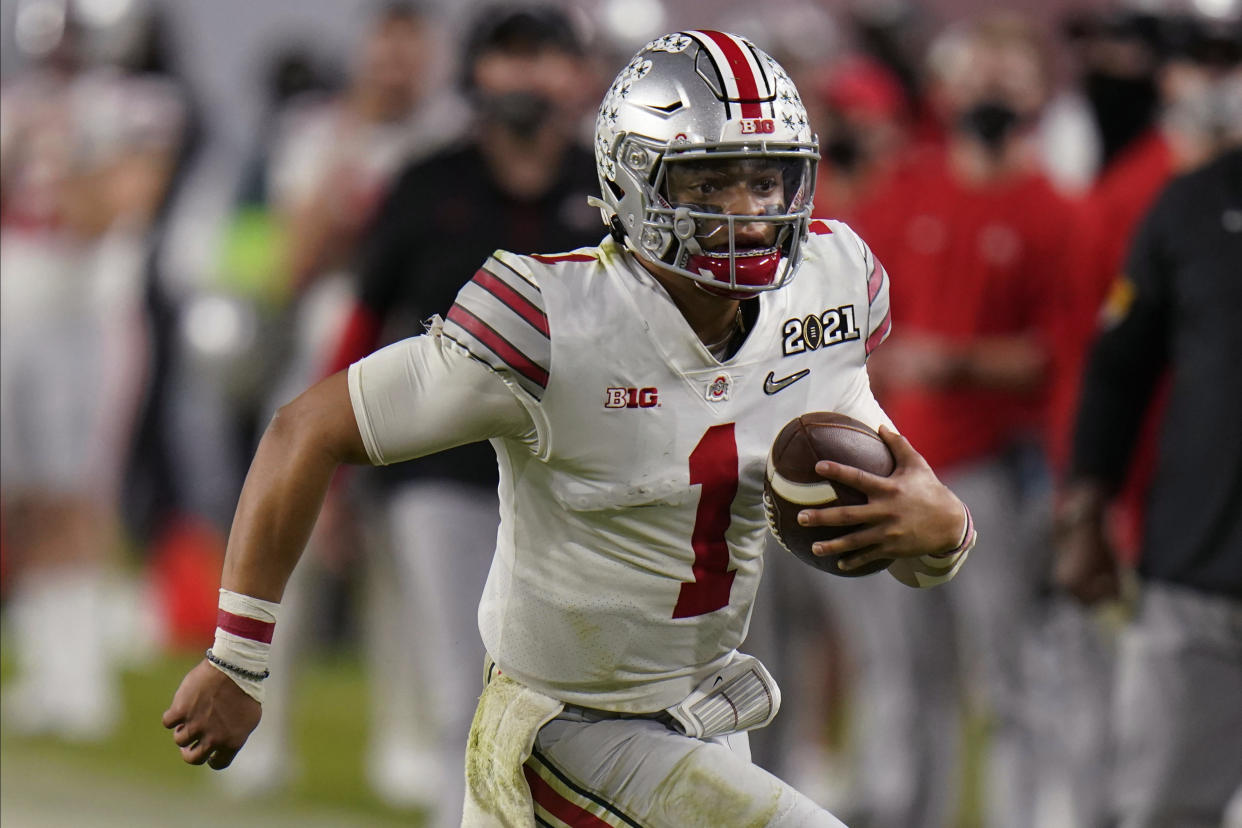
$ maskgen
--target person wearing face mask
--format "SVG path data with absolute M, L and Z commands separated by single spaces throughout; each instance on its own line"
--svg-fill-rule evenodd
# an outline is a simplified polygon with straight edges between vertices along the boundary
M 1242 59 L 1242 22 L 1189 16 L 1170 16 L 1160 20 L 1160 64 L 1154 73 L 1159 105 L 1151 127 L 1132 142 L 1100 176 L 1086 197 L 1077 240 L 1074 304 L 1060 347 L 1062 354 L 1053 392 L 1053 458 L 1058 469 L 1068 462 L 1073 417 L 1079 394 L 1085 355 L 1097 331 L 1098 315 L 1124 266 L 1127 252 L 1138 223 L 1171 178 L 1202 165 L 1215 150 L 1233 100 L 1225 80 Z M 1122 558 L 1132 561 L 1141 542 L 1143 506 L 1155 466 L 1155 431 L 1162 405 L 1159 393 L 1120 493 L 1113 501 L 1110 524 Z
M 1164 52 L 1158 16 L 1125 8 L 1076 14 L 1064 21 L 1062 30 L 1070 47 L 1080 63 L 1078 85 L 1092 117 L 1098 141 L 1098 170 L 1104 171 L 1146 136 L 1155 122 L 1159 108 L 1158 72 Z
M 824 214 L 848 221 L 859 211 L 864 209 L 872 194 L 879 190 L 893 173 L 910 140 L 911 122 L 910 103 L 896 74 L 873 59 L 859 55 L 844 58 L 825 69 L 818 79 L 811 115 L 820 133 L 823 157 L 818 173 L 816 197 L 818 207 Z
M 1217 57 L 1192 75 L 1180 69 L 1182 96 L 1170 103 L 1167 118 L 1198 136 L 1207 160 L 1164 187 L 1130 239 L 1127 258 L 1100 316 L 1098 334 L 1085 361 L 1066 480 L 1057 502 L 1057 585 L 1088 607 L 1123 597 L 1124 570 L 1133 569 L 1132 610 L 1118 647 L 1110 736 L 1116 745 L 1116 765 L 1107 785 L 1110 824 L 1130 828 L 1235 825 L 1242 814 L 1242 751 L 1237 737 L 1242 724 L 1242 524 L 1238 490 L 1242 474 L 1238 423 L 1242 404 L 1242 386 L 1236 364 L 1242 302 L 1237 262 L 1242 261 L 1242 27 L 1236 22 L 1209 41 L 1199 40 L 1198 55 Z M 1150 448 L 1151 430 L 1143 434 L 1144 418 L 1159 422 L 1156 468 L 1144 505 L 1141 542 L 1133 560 L 1122 554 L 1108 528 L 1108 510 L 1119 496 L 1129 467 Z
M 1139 585 L 1134 615 L 1122 636 L 1116 678 L 1117 709 L 1112 721 L 1118 761 L 1110 789 L 1116 825 L 1127 827 L 1235 825 L 1242 810 L 1242 756 L 1237 735 L 1242 729 L 1242 633 L 1242 530 L 1237 492 L 1242 472 L 1237 441 L 1241 394 L 1235 357 L 1240 350 L 1237 321 L 1242 308 L 1236 266 L 1242 255 L 1242 150 L 1235 134 L 1232 145 L 1206 167 L 1176 179 L 1160 196 L 1135 238 L 1119 301 L 1112 303 L 1090 357 L 1075 435 L 1072 477 L 1062 501 L 1059 581 L 1064 588 L 1090 605 L 1119 596 L 1123 578 L 1105 532 L 1106 507 L 1133 449 L 1141 415 L 1149 409 L 1160 372 L 1175 372 L 1161 436 L 1157 483 L 1150 495 L 1145 537 L 1136 568 Z M 1169 312 L 1170 296 L 1178 297 L 1179 313 Z M 1232 95 L 1242 95 L 1242 84 L 1234 82 Z
M 899 601 L 877 578 L 862 584 L 873 602 L 887 602 L 889 628 L 859 637 L 863 655 L 862 793 L 869 826 L 935 826 L 953 824 L 962 700 L 977 702 L 991 723 L 982 783 L 987 825 L 1011 828 L 1034 824 L 1042 773 L 1053 761 L 1043 762 L 1027 676 L 1030 643 L 1041 622 L 1041 596 L 1049 568 L 1047 547 L 1035 539 L 1048 489 L 1039 444 L 1045 394 L 1066 286 L 1065 238 L 1075 212 L 1038 169 L 1033 130 L 1049 90 L 1044 45 L 1025 18 L 996 12 L 951 28 L 935 39 L 929 54 L 929 97 L 944 129 L 943 141 L 911 151 L 901 170 L 856 221 L 904 290 L 893 306 L 892 348 L 869 362 L 871 380 L 898 427 L 918 437 L 937 473 L 960 488 L 988 526 L 984 563 L 939 595 Z M 927 660 L 929 640 L 956 639 L 958 658 Z
M 379 347 L 422 331 L 422 319 L 447 313 L 464 282 L 497 247 L 530 254 L 573 249 L 598 242 L 598 214 L 586 201 L 598 189 L 593 156 L 576 142 L 578 127 L 596 92 L 580 36 L 563 12 L 540 5 L 480 9 L 464 40 L 460 87 L 473 110 L 472 130 L 464 140 L 401 168 L 363 238 L 354 287 L 354 304 L 326 369 L 330 375 Z M 374 497 L 377 533 L 396 557 L 396 581 L 409 628 L 421 631 L 409 645 L 419 666 L 411 681 L 431 740 L 424 767 L 436 796 L 430 826 L 458 825 L 463 794 L 461 773 L 483 651 L 477 635 L 475 609 L 486 578 L 498 524 L 497 471 L 493 450 L 487 443 L 475 443 L 406 464 L 369 471 L 360 483 Z

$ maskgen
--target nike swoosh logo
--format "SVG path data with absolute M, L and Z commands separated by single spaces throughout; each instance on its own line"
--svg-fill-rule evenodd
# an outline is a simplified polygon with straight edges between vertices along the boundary
M 775 379 L 774 372 L 769 372 L 764 381 L 763 389 L 765 394 L 772 395 L 777 393 L 810 374 L 809 369 L 803 369 L 780 379 Z

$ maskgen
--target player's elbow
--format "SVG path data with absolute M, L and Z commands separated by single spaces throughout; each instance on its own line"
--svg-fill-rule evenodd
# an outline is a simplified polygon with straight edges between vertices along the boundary
M 281 451 L 293 456 L 317 455 L 332 463 L 366 463 L 368 459 L 358 429 L 348 394 L 345 373 L 341 372 L 322 381 L 292 401 L 279 408 L 268 425 L 264 438 Z

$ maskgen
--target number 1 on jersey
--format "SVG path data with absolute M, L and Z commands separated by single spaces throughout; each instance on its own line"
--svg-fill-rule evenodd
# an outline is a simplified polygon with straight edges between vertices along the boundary
M 693 581 L 682 582 L 679 597 L 673 612 L 673 618 L 691 617 L 711 612 L 727 605 L 736 570 L 729 569 L 730 555 L 725 535 L 731 523 L 731 506 L 738 489 L 738 456 L 733 422 L 712 426 L 706 431 L 689 458 L 690 484 L 701 484 L 701 493 L 691 540 L 694 552 Z

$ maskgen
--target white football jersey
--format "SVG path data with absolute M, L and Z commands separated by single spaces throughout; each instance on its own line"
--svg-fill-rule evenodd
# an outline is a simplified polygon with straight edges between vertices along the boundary
M 766 461 L 774 436 L 787 421 L 808 411 L 838 411 L 876 427 L 887 420 L 870 392 L 865 357 L 889 332 L 888 277 L 853 231 L 839 222 L 815 221 L 796 280 L 781 290 L 760 293 L 758 316 L 739 351 L 724 364 L 712 357 L 659 283 L 613 242 L 556 256 L 521 256 L 499 251 L 462 290 L 442 332 L 503 377 L 531 414 L 536 440 L 494 439 L 501 471 L 502 520 L 496 554 L 478 613 L 484 644 L 503 671 L 533 688 L 573 704 L 629 712 L 654 711 L 680 702 L 706 674 L 727 663 L 745 636 L 762 566 L 766 521 L 761 495 Z

